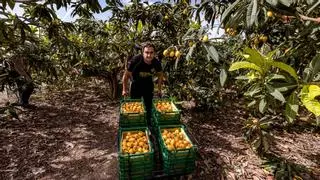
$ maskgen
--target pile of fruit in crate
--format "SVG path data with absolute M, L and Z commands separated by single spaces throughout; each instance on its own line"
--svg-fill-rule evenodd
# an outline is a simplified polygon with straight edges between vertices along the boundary
M 119 125 L 121 128 L 128 127 L 146 127 L 146 113 L 144 105 L 142 101 L 141 100 L 127 99 L 128 100 L 124 100 L 121 102 L 120 113 L 120 118 Z
M 140 102 L 126 102 L 128 103 L 124 103 L 121 108 L 122 110 L 122 112 L 127 113 L 142 113 L 144 112 L 144 108 L 142 103 Z
M 135 132 L 128 132 L 123 134 L 121 144 L 122 152 L 132 154 L 144 153 L 149 152 L 149 147 L 147 135 L 146 136 L 145 132 L 139 131 Z
M 189 174 L 193 172 L 195 168 L 195 164 L 196 156 L 195 157 L 196 146 L 192 144 L 191 140 L 185 131 L 185 125 L 181 124 L 180 117 L 180 111 L 171 99 L 153 99 L 152 116 L 152 127 L 148 127 L 147 123 L 145 107 L 142 99 L 125 99 L 121 101 L 120 111 L 118 140 L 119 178 L 122 179 L 139 179 L 154 178 L 155 176 L 156 164 L 154 158 L 156 158 L 155 153 L 159 153 L 161 157 L 161 176 L 176 176 Z M 150 138 L 151 133 L 156 138 L 156 142 L 152 142 Z M 155 149 L 159 151 L 155 152 L 154 153 L 154 146 L 159 146 Z
M 159 101 L 155 103 L 155 107 L 157 111 L 162 112 L 173 112 L 173 107 L 171 103 L 172 102 L 166 101 Z
M 162 138 L 165 143 L 166 147 L 169 151 L 174 150 L 180 149 L 184 149 L 191 148 L 192 146 L 192 144 L 186 138 L 184 134 L 180 129 L 176 128 L 171 128 L 173 129 L 164 129 L 161 133 Z

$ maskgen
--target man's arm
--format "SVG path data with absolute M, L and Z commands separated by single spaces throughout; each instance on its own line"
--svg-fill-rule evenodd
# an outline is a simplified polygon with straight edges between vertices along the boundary
M 123 96 L 127 96 L 128 94 L 128 81 L 129 77 L 131 80 L 132 76 L 132 72 L 130 72 L 127 70 L 125 70 L 125 72 L 123 76 L 122 81 L 123 85 L 122 83 L 123 88 L 122 93 Z

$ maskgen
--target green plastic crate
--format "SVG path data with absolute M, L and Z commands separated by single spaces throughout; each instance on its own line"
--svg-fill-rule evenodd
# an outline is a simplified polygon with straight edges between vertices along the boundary
M 188 136 L 185 132 L 184 126 L 182 125 L 167 125 L 165 126 L 159 126 L 158 132 L 159 140 L 163 163 L 163 168 L 164 172 L 168 175 L 174 175 L 189 174 L 193 172 L 195 168 L 196 152 L 196 147 L 190 140 Z M 185 138 L 190 142 L 192 146 L 191 148 L 174 150 L 171 151 L 170 152 L 166 146 L 162 136 L 161 133 L 163 129 L 170 129 L 173 128 L 180 128 L 183 133 Z
M 188 174 L 192 173 L 195 169 L 195 158 L 168 158 L 165 153 L 162 153 L 163 159 L 163 166 L 164 172 L 168 175 L 179 175 Z
M 118 150 L 119 172 L 119 179 L 144 179 L 152 176 L 152 173 L 154 165 L 154 152 L 152 144 L 149 138 L 149 132 L 148 128 L 142 127 L 137 127 L 135 128 L 121 128 L 119 129 L 118 138 Z M 122 152 L 122 141 L 124 133 L 131 132 L 136 132 L 138 131 L 142 131 L 147 135 L 149 147 L 149 152 L 136 154 L 126 154 Z
M 122 180 L 143 180 L 147 178 L 143 175 L 130 175 L 130 176 L 126 173 L 122 174 L 120 171 L 119 175 L 119 179 Z
M 146 113 L 146 109 L 144 104 L 142 100 L 140 99 L 123 99 L 122 101 L 121 99 L 120 110 L 120 114 L 119 125 L 121 128 L 130 127 L 145 127 L 147 126 Z M 143 112 L 139 113 L 127 113 L 123 112 L 122 107 L 125 103 L 129 103 L 127 102 L 138 102 L 142 103 L 144 110 Z
M 148 170 L 143 173 L 139 172 L 126 172 L 120 171 L 119 174 L 119 179 L 124 180 L 137 180 L 150 179 L 152 174 L 152 170 L 153 172 L 152 168 L 151 170 Z M 147 177 L 146 175 L 147 173 Z
M 168 125 L 181 124 L 180 119 L 180 111 L 175 105 L 171 99 L 154 99 L 153 102 L 153 108 L 152 110 L 155 115 L 155 116 L 157 120 L 158 125 Z M 172 107 L 173 107 L 173 111 L 171 112 L 162 112 L 158 111 L 155 104 L 159 102 L 160 101 L 165 101 L 170 102 Z

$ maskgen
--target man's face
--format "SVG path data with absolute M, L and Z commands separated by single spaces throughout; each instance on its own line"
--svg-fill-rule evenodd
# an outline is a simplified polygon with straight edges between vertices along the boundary
M 144 59 L 146 62 L 147 63 L 151 63 L 151 62 L 155 55 L 154 48 L 152 47 L 145 47 L 143 50 L 143 55 Z

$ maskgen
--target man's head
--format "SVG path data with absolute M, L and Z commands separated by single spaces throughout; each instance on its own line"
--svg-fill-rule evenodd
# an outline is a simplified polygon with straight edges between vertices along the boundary
M 155 55 L 155 46 L 150 42 L 146 42 L 142 44 L 142 51 L 144 59 L 145 62 L 149 64 L 151 64 L 151 62 Z

